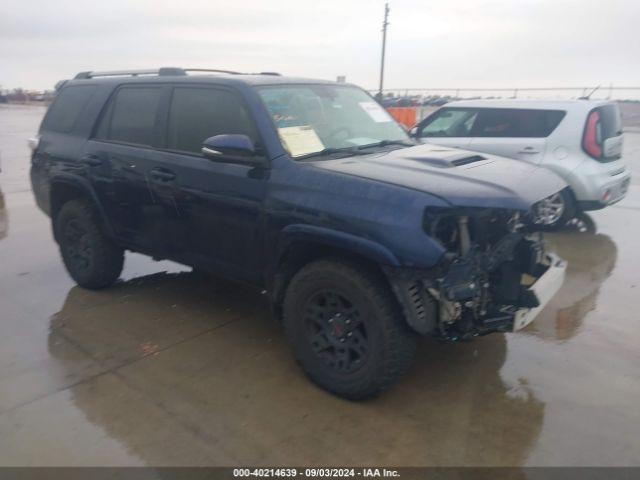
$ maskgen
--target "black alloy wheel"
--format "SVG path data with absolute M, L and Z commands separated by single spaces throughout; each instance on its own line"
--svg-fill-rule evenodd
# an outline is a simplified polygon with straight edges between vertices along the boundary
M 334 290 L 330 289 L 321 291 L 309 299 L 305 309 L 306 313 L 305 317 L 307 330 L 307 338 L 314 352 L 326 366 L 338 372 L 353 372 L 362 366 L 367 360 L 370 349 L 366 323 L 359 310 L 346 298 Z

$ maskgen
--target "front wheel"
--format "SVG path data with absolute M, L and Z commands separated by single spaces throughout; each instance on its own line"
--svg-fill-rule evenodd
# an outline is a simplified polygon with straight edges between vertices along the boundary
M 553 231 L 558 230 L 565 226 L 577 214 L 577 207 L 572 195 L 567 188 L 542 200 L 536 204 L 534 214 L 534 222 L 539 229 L 549 231 Z
M 388 286 L 381 277 L 355 264 L 336 260 L 319 260 L 304 266 L 293 278 L 287 289 L 284 304 L 284 326 L 297 360 L 308 375 L 316 384 L 333 393 L 349 399 L 362 399 L 373 396 L 393 383 L 410 365 L 416 349 L 416 334 L 409 329 Z

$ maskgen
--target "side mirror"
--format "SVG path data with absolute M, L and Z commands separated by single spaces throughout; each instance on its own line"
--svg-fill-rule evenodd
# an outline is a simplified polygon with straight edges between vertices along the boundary
M 212 160 L 225 161 L 236 163 L 249 163 L 247 164 L 259 163 L 256 157 L 256 152 L 253 142 L 248 136 L 241 134 L 223 134 L 207 138 L 203 143 L 201 152 L 204 156 Z
M 417 138 L 418 136 L 418 128 L 419 127 L 415 126 L 409 130 L 409 136 L 413 138 Z

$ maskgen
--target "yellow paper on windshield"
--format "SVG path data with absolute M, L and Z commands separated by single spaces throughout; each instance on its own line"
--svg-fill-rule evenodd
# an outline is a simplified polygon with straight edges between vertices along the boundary
M 311 126 L 306 125 L 304 126 L 296 126 L 279 128 L 278 131 L 282 141 L 292 157 L 296 157 L 320 151 L 324 149 L 324 145 L 314 130 Z

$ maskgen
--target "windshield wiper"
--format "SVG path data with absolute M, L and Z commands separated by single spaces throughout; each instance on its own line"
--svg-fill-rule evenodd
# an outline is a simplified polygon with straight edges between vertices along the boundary
M 302 160 L 307 159 L 312 157 L 323 156 L 327 156 L 340 153 L 351 155 L 365 155 L 365 152 L 361 152 L 355 147 L 344 147 L 340 148 L 328 147 L 321 150 L 300 156 L 294 158 L 297 160 Z
M 357 146 L 358 150 L 364 150 L 362 149 L 381 147 L 392 145 L 406 146 L 407 147 L 417 145 L 413 142 L 408 140 L 384 140 L 369 144 Z
M 359 155 L 366 155 L 369 153 L 361 151 L 370 148 L 382 147 L 392 145 L 398 145 L 407 147 L 417 145 L 409 140 L 383 140 L 381 141 L 370 144 L 355 146 L 337 148 L 333 147 L 328 147 L 318 151 L 296 157 L 296 160 L 303 160 L 314 157 L 323 156 L 328 156 L 336 154 Z

